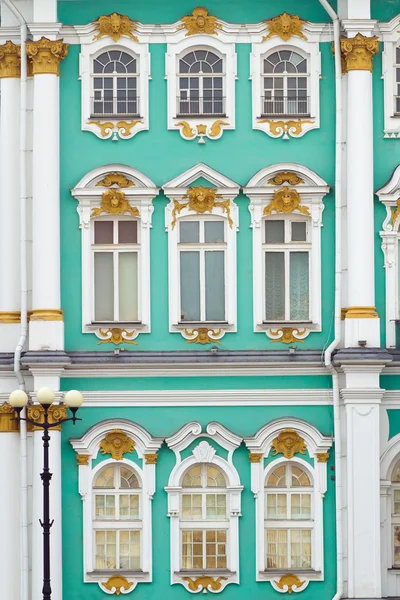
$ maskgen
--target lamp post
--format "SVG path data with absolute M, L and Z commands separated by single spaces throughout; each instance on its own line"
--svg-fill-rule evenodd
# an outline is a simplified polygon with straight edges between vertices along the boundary
M 83 396 L 79 391 L 73 390 L 66 393 L 64 397 L 64 402 L 71 411 L 72 417 L 55 422 L 49 423 L 49 409 L 55 398 L 55 393 L 52 389 L 44 387 L 37 391 L 37 399 L 44 411 L 43 423 L 39 423 L 31 420 L 25 417 L 21 417 L 21 412 L 28 402 L 28 395 L 22 390 L 16 390 L 12 392 L 9 398 L 10 405 L 14 408 L 17 413 L 16 420 L 19 422 L 23 420 L 43 430 L 43 470 L 41 474 L 41 478 L 43 483 L 43 520 L 39 520 L 43 531 L 43 589 L 42 587 L 43 600 L 51 600 L 50 563 L 50 531 L 53 523 L 50 519 L 50 483 L 52 475 L 49 469 L 49 447 L 50 437 L 49 433 L 50 429 L 54 428 L 67 421 L 72 421 L 74 425 L 77 420 L 81 420 L 76 417 L 76 413 L 83 401 Z

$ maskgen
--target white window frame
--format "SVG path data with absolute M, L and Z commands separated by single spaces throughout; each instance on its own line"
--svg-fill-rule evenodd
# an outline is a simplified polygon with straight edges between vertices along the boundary
M 70 439 L 70 443 L 77 454 L 83 454 L 88 456 L 88 464 L 79 464 L 79 493 L 82 499 L 83 539 L 83 579 L 85 583 L 97 583 L 101 589 L 107 593 L 106 589 L 102 586 L 112 575 L 125 574 L 134 587 L 139 583 L 148 583 L 152 581 L 152 499 L 155 492 L 155 474 L 156 464 L 148 462 L 145 455 L 157 453 L 163 442 L 162 438 L 152 437 L 145 429 L 131 421 L 119 419 L 109 419 L 101 422 L 91 428 L 79 439 Z M 94 567 L 94 495 L 93 482 L 100 470 L 107 466 L 117 464 L 124 465 L 133 470 L 141 484 L 141 567 L 140 571 L 129 572 L 129 576 L 120 569 L 95 572 Z M 135 442 L 134 452 L 136 452 L 141 466 L 128 458 L 129 454 L 124 456 L 120 462 L 111 458 L 107 458 L 95 466 L 92 465 L 99 453 L 101 443 L 105 436 L 116 429 L 120 430 Z M 107 527 L 113 521 L 103 521 Z
M 305 23 L 304 28 L 304 34 L 307 38 L 307 41 L 293 35 L 285 44 L 279 36 L 274 36 L 263 42 L 253 42 L 250 60 L 250 78 L 252 82 L 252 111 L 253 129 L 261 130 L 272 138 L 282 137 L 288 139 L 289 135 L 297 138 L 303 136 L 309 131 L 320 128 L 320 99 L 321 55 L 319 47 L 323 26 Z M 263 64 L 264 58 L 273 53 L 282 50 L 288 50 L 299 53 L 307 59 L 308 68 L 307 73 L 308 82 L 307 86 L 309 99 L 310 117 L 289 116 L 283 117 L 278 115 L 269 117 L 261 117 L 261 99 L 264 90 L 263 85 L 264 71 Z M 275 131 L 266 120 L 283 122 L 296 121 L 300 118 L 311 123 L 303 122 L 299 132 L 290 128 L 286 133 L 282 127 Z
M 394 98 L 397 94 L 396 73 L 396 48 L 400 46 L 399 23 L 400 15 L 397 15 L 390 21 L 386 23 L 379 23 L 379 33 L 383 42 L 382 63 L 382 78 L 384 82 L 384 137 L 393 139 L 400 138 L 400 114 L 395 115 L 395 103 Z
M 109 139 L 112 135 L 114 139 L 129 139 L 141 131 L 149 130 L 149 116 L 148 83 L 151 78 L 150 73 L 150 57 L 148 43 L 137 42 L 126 36 L 122 36 L 117 43 L 113 43 L 111 39 L 107 36 L 94 41 L 93 30 L 79 36 L 81 45 L 80 64 L 81 95 L 82 99 L 81 114 L 81 131 L 90 131 L 101 139 Z M 139 98 L 140 116 L 131 118 L 124 116 L 118 117 L 98 116 L 92 117 L 91 99 L 93 95 L 93 62 L 102 52 L 116 50 L 125 52 L 137 59 L 137 94 Z M 118 121 L 133 121 L 139 121 L 128 130 L 117 126 Z M 104 132 L 95 122 L 110 122 L 114 125 Z
M 168 495 L 168 514 L 170 518 L 171 546 L 171 585 L 180 584 L 190 591 L 189 582 L 183 578 L 205 575 L 216 578 L 221 577 L 227 578 L 220 581 L 220 588 L 212 591 L 219 592 L 230 583 L 239 583 L 239 538 L 238 519 L 241 515 L 241 494 L 243 487 L 240 483 L 239 475 L 233 464 L 233 454 L 243 440 L 218 423 L 212 422 L 208 424 L 204 433 L 200 424 L 196 422 L 192 422 L 185 425 L 172 436 L 165 440 L 168 446 L 175 453 L 176 463 L 169 477 L 168 485 L 165 489 Z M 226 489 L 227 499 L 227 521 L 220 520 L 201 521 L 190 520 L 181 518 L 181 499 L 183 494 L 190 493 L 190 488 L 182 488 L 182 480 L 187 470 L 194 466 L 204 463 L 214 465 L 224 474 L 227 485 Z M 197 529 L 227 529 L 227 569 L 181 570 L 181 529 Z M 229 452 L 226 460 L 219 456 L 216 450 L 206 439 L 212 440 L 222 448 Z M 198 444 L 194 447 L 190 456 L 182 459 L 182 452 L 196 440 L 200 440 Z M 202 591 L 201 585 L 196 592 Z
M 253 308 L 254 332 L 264 332 L 274 340 L 275 333 L 270 334 L 283 326 L 292 326 L 306 329 L 306 333 L 298 336 L 302 338 L 307 336 L 310 331 L 321 331 L 322 327 L 321 308 L 321 240 L 322 214 L 324 209 L 323 198 L 329 192 L 329 188 L 325 181 L 308 168 L 296 163 L 281 163 L 262 169 L 249 180 L 243 191 L 250 199 L 249 209 L 251 216 L 251 227 L 253 231 Z M 308 321 L 275 321 L 265 322 L 265 280 L 264 257 L 264 223 L 266 219 L 297 219 L 296 215 L 309 221 L 310 258 L 309 271 L 309 297 L 310 317 Z M 310 216 L 304 215 L 296 211 L 287 215 L 274 212 L 269 216 L 263 216 L 264 209 L 272 201 L 275 192 L 282 186 L 287 186 L 299 193 L 301 200 L 301 205 L 308 209 Z M 279 173 L 286 171 L 293 173 L 305 182 L 291 187 L 286 181 L 281 186 L 267 183 Z
M 283 418 L 271 422 L 263 427 L 252 437 L 243 439 L 251 454 L 261 455 L 259 462 L 251 462 L 251 488 L 255 498 L 256 510 L 256 581 L 269 581 L 276 591 L 283 591 L 277 584 L 281 576 L 288 573 L 298 574 L 301 581 L 305 581 L 305 587 L 310 581 L 324 581 L 324 547 L 323 524 L 323 499 L 327 489 L 327 462 L 318 462 L 316 454 L 325 453 L 332 447 L 332 438 L 324 436 L 314 427 L 306 422 L 298 419 Z M 297 465 L 308 473 L 313 483 L 312 500 L 312 512 L 314 523 L 314 530 L 312 536 L 312 569 L 265 569 L 265 483 L 270 473 L 280 465 L 289 463 Z M 284 429 L 291 429 L 304 439 L 309 456 L 313 461 L 313 465 L 296 455 L 290 460 L 281 455 L 264 466 L 264 459 L 269 457 L 273 441 Z M 306 588 L 302 586 L 300 591 Z
M 228 332 L 236 332 L 237 320 L 236 287 L 236 236 L 239 225 L 239 217 L 238 206 L 233 202 L 239 193 L 239 185 L 204 164 L 200 163 L 164 185 L 163 190 L 170 202 L 165 209 L 165 227 L 168 234 L 168 250 L 169 310 L 169 332 L 180 332 L 187 340 L 191 336 L 184 331 L 193 331 L 200 327 L 209 327 L 215 331 L 219 329 L 218 339 Z M 215 220 L 215 218 L 224 220 L 225 226 L 225 299 L 225 322 L 210 323 L 205 321 L 193 323 L 181 321 L 179 242 L 179 225 L 182 220 Z M 210 187 L 217 188 L 217 193 L 222 196 L 217 201 L 229 201 L 230 217 L 232 221 L 232 226 L 230 226 L 227 213 L 220 207 L 214 207 L 211 213 L 198 214 L 186 207 L 176 214 L 176 223 L 173 227 L 174 199 L 184 204 L 188 201 L 183 198 L 193 183 L 200 178 L 210 181 Z
M 118 322 L 109 322 L 102 324 L 94 322 L 94 278 L 92 241 L 94 228 L 93 223 L 97 220 L 121 220 L 132 219 L 138 222 L 138 240 L 140 244 L 138 259 L 138 322 L 128 326 L 125 321 L 121 323 L 122 328 L 129 327 L 135 332 L 130 339 L 134 339 L 139 333 L 150 333 L 150 234 L 152 215 L 154 209 L 152 201 L 158 193 L 158 189 L 150 179 L 135 169 L 119 164 L 112 164 L 94 170 L 85 175 L 71 192 L 73 197 L 78 201 L 77 211 L 79 216 L 79 226 L 81 230 L 82 256 L 82 333 L 94 333 L 102 340 L 104 336 L 99 332 L 110 327 L 118 327 Z M 110 188 L 97 185 L 108 173 L 119 172 L 135 184 L 131 187 L 119 188 L 125 195 L 131 206 L 139 210 L 139 217 L 135 217 L 128 214 L 112 216 L 105 213 L 97 217 L 90 217 L 94 208 L 99 208 L 102 200 L 102 194 Z
M 168 36 L 166 59 L 166 77 L 168 89 L 168 129 L 177 131 L 178 127 L 182 137 L 186 139 L 192 139 L 199 138 L 199 142 L 203 142 L 205 137 L 211 140 L 218 139 L 222 136 L 224 130 L 235 130 L 235 82 L 237 78 L 236 52 L 234 43 L 231 36 L 223 31 L 218 31 L 218 36 L 199 34 L 187 36 L 184 30 L 180 30 L 173 35 Z M 178 79 L 179 75 L 179 60 L 192 50 L 208 50 L 217 54 L 223 59 L 224 68 L 222 73 L 225 102 L 225 116 L 177 116 L 177 99 L 179 91 Z M 221 127 L 211 129 L 212 125 L 218 121 Z M 202 128 L 197 129 L 199 125 L 205 125 L 205 132 Z M 187 127 L 183 126 L 183 122 L 187 123 Z

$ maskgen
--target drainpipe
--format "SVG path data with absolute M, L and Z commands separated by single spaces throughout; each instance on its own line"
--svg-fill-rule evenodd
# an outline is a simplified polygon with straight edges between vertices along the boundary
M 20 265 L 21 319 L 20 337 L 14 353 L 14 370 L 20 389 L 25 390 L 25 383 L 21 370 L 21 354 L 27 339 L 28 326 L 27 313 L 27 179 L 26 175 L 27 133 L 27 69 L 26 52 L 27 24 L 25 19 L 18 9 L 14 6 L 12 0 L 3 0 L 3 2 L 15 17 L 20 25 L 21 58 L 20 109 L 20 163 L 19 167 L 20 189 L 20 253 L 21 261 Z M 29 570 L 28 531 L 28 498 L 27 463 L 27 429 L 25 420 L 20 422 L 20 480 L 21 502 L 21 600 L 29 600 Z
M 334 339 L 325 352 L 325 364 L 332 377 L 334 425 L 335 455 L 336 530 L 337 556 L 337 589 L 333 600 L 339 600 L 343 595 L 343 512 L 342 489 L 342 453 L 339 386 L 338 374 L 332 363 L 332 353 L 341 341 L 341 299 L 342 277 L 341 245 L 342 223 L 342 162 L 343 145 L 342 122 L 343 118 L 342 97 L 342 82 L 340 40 L 340 23 L 339 18 L 327 0 L 318 0 L 333 21 L 334 43 L 336 114 L 336 138 L 335 161 L 335 297 L 334 320 Z

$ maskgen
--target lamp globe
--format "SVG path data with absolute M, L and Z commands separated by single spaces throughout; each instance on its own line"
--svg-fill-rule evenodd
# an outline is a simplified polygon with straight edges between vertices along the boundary
M 9 404 L 15 408 L 23 408 L 27 405 L 28 401 L 28 397 L 26 393 L 22 390 L 16 390 L 11 393 L 9 397 Z
M 83 396 L 80 391 L 74 390 L 70 390 L 65 394 L 64 399 L 65 404 L 70 408 L 78 408 L 82 405 L 83 401 Z
M 44 388 L 40 388 L 37 392 L 37 398 L 38 402 L 42 405 L 51 405 L 55 399 L 55 393 L 52 389 L 47 387 L 42 387 Z

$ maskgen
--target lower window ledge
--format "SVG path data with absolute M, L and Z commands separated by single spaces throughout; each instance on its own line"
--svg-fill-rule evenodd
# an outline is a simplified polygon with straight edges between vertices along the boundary
M 208 344 L 215 343 L 219 344 L 222 337 L 227 333 L 236 331 L 236 327 L 234 325 L 226 323 L 190 323 L 180 323 L 172 325 L 169 332 L 176 333 L 180 333 L 187 343 L 194 343 L 203 345 Z
M 238 579 L 237 572 L 224 569 L 210 569 L 206 570 L 183 570 L 174 572 L 174 583 L 183 585 L 187 590 L 193 593 L 206 593 L 208 592 L 217 593 L 223 590 L 229 583 L 238 583 Z
M 103 580 L 106 578 L 116 577 L 119 576 L 127 578 L 133 578 L 137 579 L 140 578 L 144 578 L 149 575 L 149 572 L 140 570 L 94 570 L 85 574 L 89 577 L 96 580 Z
M 295 322 L 276 323 L 265 323 L 257 325 L 256 332 L 263 332 L 269 338 L 271 342 L 281 342 L 285 344 L 298 342 L 302 342 L 310 333 L 320 331 L 320 328 L 317 324 L 309 322 Z
M 268 581 L 275 590 L 281 593 L 303 592 L 307 588 L 310 581 L 323 581 L 322 571 L 302 570 L 290 570 L 258 571 L 257 581 Z
M 98 344 L 110 343 L 115 345 L 124 344 L 122 343 L 137 345 L 138 341 L 134 341 L 140 333 L 149 333 L 148 326 L 142 323 L 109 323 L 103 324 L 98 323 L 94 324 L 86 325 L 83 330 L 83 333 L 94 333 L 99 340 Z

